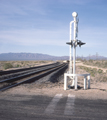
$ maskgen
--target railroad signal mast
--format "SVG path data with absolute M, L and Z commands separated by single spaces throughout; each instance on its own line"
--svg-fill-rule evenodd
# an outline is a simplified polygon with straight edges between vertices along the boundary
M 80 47 L 85 44 L 86 43 L 84 43 L 77 39 L 78 35 L 78 24 L 79 20 L 77 20 L 77 18 L 78 14 L 75 12 L 73 12 L 72 15 L 74 19 L 74 20 L 70 22 L 70 42 L 65 43 L 69 45 L 70 45 L 70 52 L 69 65 L 69 69 L 68 74 L 75 74 L 75 68 L 76 54 L 76 48 L 79 44 L 79 48 Z M 73 79 L 73 81 L 71 87 L 74 88 L 75 84 L 75 77 L 73 76 L 69 78 Z M 73 65 L 72 62 L 72 52 L 71 51 L 73 47 Z M 74 23 L 74 25 L 73 29 L 75 30 L 72 31 L 72 27 Z M 72 34 L 73 32 L 73 36 Z

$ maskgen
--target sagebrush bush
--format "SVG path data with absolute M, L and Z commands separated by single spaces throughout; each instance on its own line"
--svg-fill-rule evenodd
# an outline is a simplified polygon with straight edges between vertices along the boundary
M 105 76 L 103 76 L 102 82 L 107 82 L 107 77 Z
M 103 70 L 99 69 L 98 72 L 99 74 L 103 73 Z
M 12 67 L 14 66 L 10 63 L 5 63 L 4 65 L 4 69 L 14 68 Z
M 16 66 L 17 68 L 20 67 L 21 67 L 18 63 Z

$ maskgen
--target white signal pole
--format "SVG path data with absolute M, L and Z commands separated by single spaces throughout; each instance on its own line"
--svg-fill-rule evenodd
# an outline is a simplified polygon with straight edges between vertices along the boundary
M 73 74 L 75 74 L 75 65 L 76 51 L 76 39 L 77 35 L 76 37 L 77 33 L 77 22 L 76 17 L 79 15 L 75 12 L 73 12 L 72 15 L 74 18 L 74 34 L 73 47 Z M 75 77 L 73 77 L 73 81 L 72 86 L 76 85 L 75 84 Z
M 69 73 L 72 74 L 72 55 L 71 50 L 72 46 L 70 44 L 70 61 L 69 59 L 70 63 L 69 68 Z M 70 24 L 70 43 L 72 40 L 72 25 L 74 22 L 75 21 L 71 21 Z
M 90 74 L 75 74 L 75 70 L 76 66 L 75 68 L 76 54 L 76 48 L 79 44 L 79 48 L 80 47 L 85 44 L 87 43 L 84 43 L 80 40 L 77 39 L 78 29 L 78 22 L 77 18 L 78 14 L 75 12 L 73 12 L 72 15 L 74 19 L 74 21 L 71 21 L 70 24 L 70 42 L 65 43 L 69 45 L 70 45 L 70 58 L 69 63 L 70 61 L 69 67 L 69 71 L 68 72 L 64 74 L 64 90 L 66 90 L 67 84 L 67 76 L 68 76 L 72 79 L 73 79 L 72 85 L 70 85 L 70 88 L 75 88 L 76 91 L 78 86 L 79 87 L 77 84 L 77 77 L 80 76 L 84 76 L 84 89 L 86 89 L 86 85 L 87 81 L 86 77 L 88 76 L 89 85 L 88 83 L 89 86 L 87 87 L 90 88 Z M 72 63 L 71 49 L 73 46 L 73 66 Z M 72 23 L 74 23 L 74 29 L 73 33 L 74 33 L 72 38 Z M 73 37 L 73 41 L 72 39 Z M 72 69 L 73 67 L 73 71 Z

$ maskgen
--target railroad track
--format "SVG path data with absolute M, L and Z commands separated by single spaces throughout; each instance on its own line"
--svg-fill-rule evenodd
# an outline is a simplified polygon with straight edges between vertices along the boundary
M 62 63 L 64 64 L 55 63 L 53 64 L 47 65 L 38 67 L 30 69 L 27 68 L 27 71 L 26 69 L 17 71 L 15 72 L 19 72 L 17 74 L 12 70 L 10 73 L 12 74 L 12 72 L 15 73 L 15 76 L 12 76 L 8 78 L 0 80 L 0 91 L 4 91 L 8 89 L 19 85 L 25 83 L 30 83 L 35 81 L 38 80 L 38 79 L 43 77 L 49 74 L 50 73 L 55 71 L 59 69 L 60 70 L 68 66 L 66 65 L 68 64 Z M 20 72 L 22 73 L 18 74 Z
M 6 75 L 10 74 L 8 75 L 16 73 L 14 74 L 18 73 L 22 72 L 20 73 L 25 72 L 29 70 L 30 72 L 30 70 L 34 70 L 40 68 L 49 66 L 54 65 L 58 65 L 60 63 L 58 62 L 55 63 L 44 65 L 33 67 L 28 68 L 24 68 L 13 70 L 4 71 L 0 71 L 0 76 L 5 75 Z

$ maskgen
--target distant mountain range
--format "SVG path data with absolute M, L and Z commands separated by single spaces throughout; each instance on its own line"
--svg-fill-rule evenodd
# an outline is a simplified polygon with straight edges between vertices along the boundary
M 1 53 L 0 56 L 0 61 L 4 61 L 19 60 L 51 60 L 55 61 L 56 60 L 68 60 L 69 58 L 69 56 L 53 56 L 45 54 L 33 53 Z M 77 58 L 86 59 L 86 60 L 91 59 L 95 59 L 93 60 L 99 59 L 97 60 L 101 59 L 99 60 L 106 59 L 107 59 L 107 57 L 92 55 L 94 56 L 89 56 L 85 57 L 81 56 L 83 57 L 78 56 Z
M 0 61 L 6 61 L 10 60 L 8 61 L 13 60 L 66 60 L 70 58 L 68 56 L 64 56 L 60 57 L 48 55 L 46 54 L 32 53 L 1 53 L 0 56 Z

